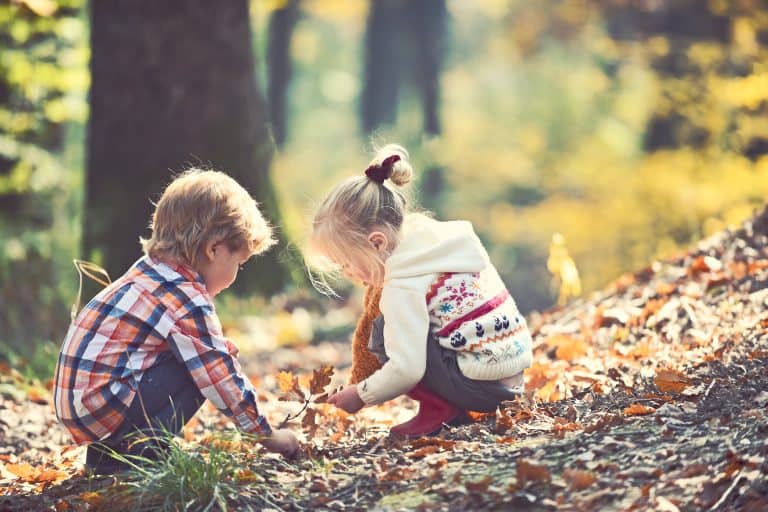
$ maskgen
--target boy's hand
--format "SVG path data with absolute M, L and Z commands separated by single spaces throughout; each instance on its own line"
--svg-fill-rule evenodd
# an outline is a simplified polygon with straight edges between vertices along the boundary
M 347 385 L 344 389 L 339 392 L 332 395 L 328 398 L 327 402 L 349 413 L 355 413 L 361 409 L 365 404 L 358 394 L 356 385 Z
M 294 457 L 298 453 L 299 443 L 296 437 L 291 431 L 284 429 L 278 429 L 272 431 L 272 436 L 261 441 L 261 444 L 268 450 L 272 452 L 278 453 L 289 459 Z

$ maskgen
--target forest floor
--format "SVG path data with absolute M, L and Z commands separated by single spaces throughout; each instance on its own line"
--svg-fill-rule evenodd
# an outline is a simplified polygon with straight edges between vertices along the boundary
M 534 334 L 535 362 L 527 374 L 527 395 L 492 415 L 476 418 L 475 423 L 443 430 L 439 436 L 406 441 L 389 438 L 388 427 L 413 415 L 415 405 L 405 398 L 349 416 L 321 403 L 289 424 L 304 440 L 301 457 L 289 462 L 237 437 L 220 440 L 210 434 L 232 429 L 228 420 L 207 406 L 188 426 L 181 444 L 205 452 L 206 447 L 224 446 L 238 466 L 230 481 L 235 491 L 224 498 L 230 510 L 396 510 L 400 509 L 493 510 L 768 510 L 768 208 L 736 230 L 723 232 L 698 244 L 692 251 L 621 277 L 603 291 L 554 311 L 532 315 L 528 320 Z M 150 493 L 140 475 L 90 477 L 82 471 L 83 448 L 73 447 L 51 412 L 50 396 L 44 388 L 21 388 L 13 369 L 3 368 L 0 385 L 0 510 L 115 510 L 162 507 L 163 501 Z M 262 405 L 275 426 L 288 414 L 296 415 L 303 404 L 276 400 L 279 396 L 312 389 L 316 395 L 327 372 L 318 369 L 327 364 L 335 368 L 332 388 L 343 383 L 350 365 L 346 341 L 275 350 L 246 358 L 245 367 L 260 389 Z M 132 482 L 143 494 L 119 492 Z M 187 500 L 189 508 L 204 508 L 206 503 Z

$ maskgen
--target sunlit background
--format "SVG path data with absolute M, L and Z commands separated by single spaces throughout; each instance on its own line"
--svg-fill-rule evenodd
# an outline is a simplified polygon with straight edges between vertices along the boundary
M 413 191 L 417 202 L 445 219 L 471 219 L 523 311 L 552 307 L 559 298 L 558 265 L 550 265 L 553 237 L 560 233 L 558 250 L 575 263 L 584 295 L 601 288 L 622 273 L 646 267 L 653 259 L 669 257 L 701 238 L 738 223 L 766 200 L 768 185 L 768 6 L 758 0 L 492 0 L 404 1 L 320 0 L 249 2 L 258 85 L 268 105 L 274 152 L 269 171 L 279 197 L 281 236 L 300 249 L 314 205 L 334 182 L 365 169 L 374 143 L 399 142 L 409 149 L 418 178 Z M 60 340 L 78 286 L 72 258 L 98 259 L 98 254 L 81 254 L 89 104 L 89 19 L 84 0 L 3 0 L 0 7 L 0 346 L 22 347 L 37 340 Z M 308 285 L 285 283 L 288 291 Z

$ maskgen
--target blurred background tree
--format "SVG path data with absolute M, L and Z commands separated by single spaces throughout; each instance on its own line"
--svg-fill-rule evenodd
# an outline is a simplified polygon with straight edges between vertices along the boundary
M 268 219 L 280 226 L 280 216 L 268 170 L 273 149 L 266 106 L 257 83 L 247 0 L 222 2 L 213 8 L 207 0 L 186 0 L 169 3 L 149 0 L 126 2 L 91 2 L 91 82 L 87 149 L 84 248 L 86 258 L 104 266 L 113 277 L 122 274 L 141 254 L 137 236 L 149 237 L 148 222 L 153 204 L 173 173 L 192 165 L 221 169 L 234 177 L 259 200 Z M 242 291 L 272 294 L 285 286 L 288 273 L 279 248 L 260 258 L 260 264 L 242 275 L 235 287 Z
M 10 350 L 34 352 L 36 341 L 60 338 L 68 322 L 68 301 L 73 288 L 58 280 L 59 272 L 71 265 L 73 240 L 79 237 L 78 217 L 75 206 L 80 196 L 81 175 L 73 170 L 81 162 L 82 125 L 87 113 L 84 97 L 88 82 L 87 63 L 86 26 L 81 17 L 81 0 L 54 2 L 0 2 L 0 353 Z
M 548 308 L 558 299 L 547 270 L 548 249 L 554 234 L 561 233 L 586 293 L 600 288 L 621 273 L 646 266 L 653 258 L 668 257 L 698 239 L 741 221 L 768 196 L 768 6 L 759 0 L 474 0 L 244 0 L 215 4 L 200 1 L 119 3 L 92 2 L 89 20 L 82 0 L 0 0 L 0 236 L 0 343 L 21 345 L 41 339 L 61 340 L 76 279 L 70 260 L 78 255 L 102 260 L 117 275 L 138 256 L 137 237 L 145 233 L 151 201 L 173 171 L 200 162 L 230 171 L 264 201 L 288 248 L 302 245 L 314 206 L 332 184 L 365 168 L 371 143 L 400 142 L 411 151 L 418 177 L 414 192 L 419 202 L 442 217 L 471 219 L 523 310 Z M 301 259 L 283 249 L 246 270 L 246 296 L 260 284 L 268 294 L 290 282 L 281 263 Z M 92 78 L 90 118 L 84 95 Z M 277 201 L 270 201 L 269 178 L 274 182 Z M 83 211 L 88 229 L 80 235 Z M 88 49 L 94 53 L 89 74 Z M 83 159 L 87 147 L 88 180 Z

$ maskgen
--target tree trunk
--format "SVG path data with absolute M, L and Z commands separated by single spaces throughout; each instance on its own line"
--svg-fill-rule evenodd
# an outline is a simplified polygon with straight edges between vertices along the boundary
M 365 42 L 364 85 L 362 96 L 361 111 L 363 131 L 367 134 L 373 131 L 381 124 L 393 124 L 396 117 L 400 73 L 402 65 L 401 58 L 402 52 L 398 46 L 403 42 L 397 35 L 401 28 L 402 16 L 401 1 L 381 0 L 372 0 L 370 13 L 368 17 Z
M 86 258 L 101 262 L 113 277 L 122 274 L 141 254 L 138 237 L 149 235 L 148 225 L 153 203 L 174 173 L 191 165 L 215 168 L 229 173 L 258 199 L 268 220 L 279 226 L 279 216 L 274 191 L 267 174 L 272 153 L 265 104 L 258 90 L 247 0 L 227 0 L 213 4 L 206 0 L 179 0 L 170 2 L 152 0 L 110 1 L 90 1 L 92 58 L 91 63 L 92 78 L 88 132 L 84 249 Z M 239 277 L 238 290 L 270 293 L 282 288 L 288 276 L 287 267 L 278 257 L 280 250 L 275 248 Z
M 363 131 L 367 134 L 372 132 L 382 124 L 392 124 L 396 120 L 399 95 L 403 81 L 414 85 L 421 97 L 425 134 L 434 135 L 440 134 L 439 107 L 439 80 L 444 54 L 445 32 L 447 13 L 445 0 L 423 0 L 415 1 L 393 0 L 372 0 L 366 29 L 364 85 L 362 97 L 361 112 Z
M 289 0 L 284 6 L 274 11 L 269 22 L 267 51 L 268 81 L 267 91 L 270 116 L 274 138 L 278 147 L 282 147 L 286 141 L 287 135 L 286 110 L 287 92 L 292 72 L 290 49 L 292 36 L 295 25 L 299 18 L 299 0 Z
M 445 0 L 420 0 L 409 5 L 409 18 L 411 19 L 414 38 L 414 49 L 416 53 L 415 74 L 415 80 L 422 97 L 422 102 L 425 132 L 430 135 L 438 135 L 441 131 L 439 115 L 439 104 L 440 94 L 439 81 L 445 50 L 445 32 L 447 12 Z

